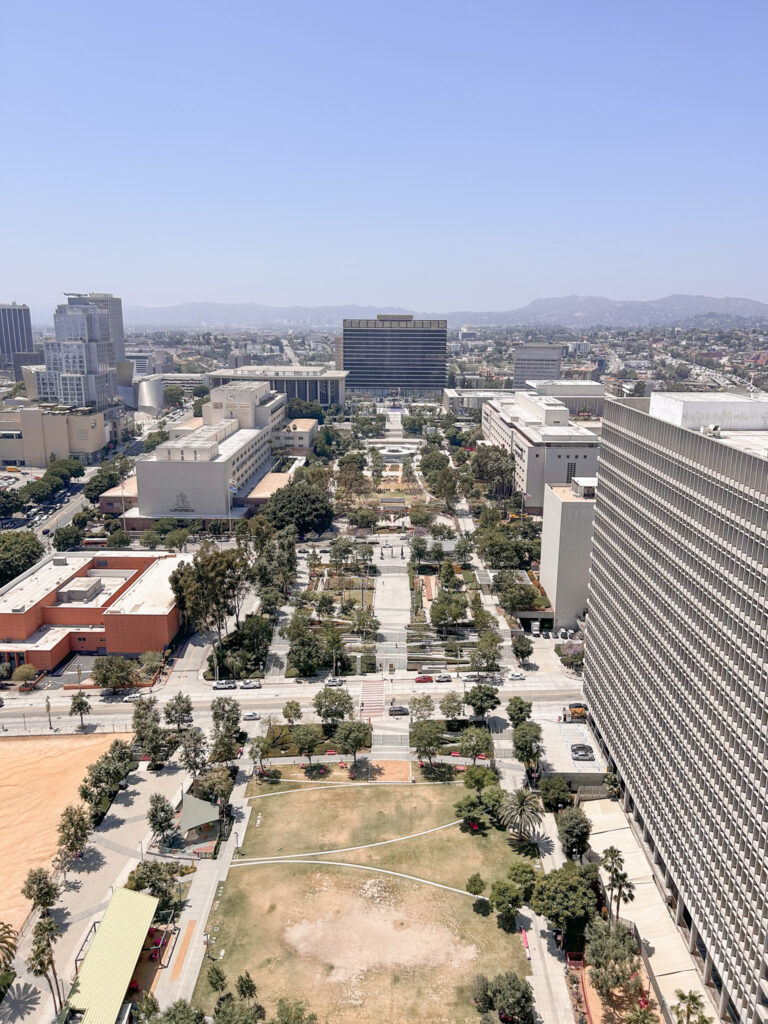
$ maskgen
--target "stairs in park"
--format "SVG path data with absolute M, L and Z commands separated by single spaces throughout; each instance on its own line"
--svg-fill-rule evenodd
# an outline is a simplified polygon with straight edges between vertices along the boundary
M 359 716 L 362 721 L 373 717 L 380 717 L 384 715 L 385 707 L 385 681 L 381 679 L 366 679 L 362 682 L 359 701 Z

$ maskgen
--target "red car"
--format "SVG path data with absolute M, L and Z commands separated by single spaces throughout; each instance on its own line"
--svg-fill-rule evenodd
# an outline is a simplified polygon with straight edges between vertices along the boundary
M 420 675 L 416 676 L 415 681 L 417 683 L 430 683 L 434 681 L 433 676 L 424 674 L 425 675 Z

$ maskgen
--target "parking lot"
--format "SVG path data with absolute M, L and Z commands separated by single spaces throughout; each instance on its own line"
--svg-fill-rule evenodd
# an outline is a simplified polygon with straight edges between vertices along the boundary
M 584 773 L 586 774 L 607 771 L 605 760 L 587 723 L 569 723 L 537 719 L 542 728 L 542 737 L 546 752 L 544 760 L 548 769 L 557 772 Z M 592 747 L 594 754 L 594 761 L 574 760 L 571 751 L 571 745 L 579 743 L 586 744 Z

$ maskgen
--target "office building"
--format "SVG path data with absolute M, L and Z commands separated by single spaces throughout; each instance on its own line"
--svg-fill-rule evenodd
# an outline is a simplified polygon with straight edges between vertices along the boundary
M 117 376 L 109 313 L 94 306 L 81 304 L 63 304 L 58 306 L 54 317 L 55 339 L 44 341 L 44 366 L 32 366 L 22 370 L 26 381 L 28 373 L 34 378 L 34 396 L 44 402 L 76 408 L 90 407 L 95 411 L 103 411 L 115 405 L 117 397 Z
M 514 355 L 513 386 L 515 390 L 526 389 L 528 380 L 552 380 L 559 379 L 561 375 L 561 362 L 562 348 L 558 345 L 546 343 L 526 343 L 514 348 Z
M 526 511 L 536 514 L 542 514 L 545 484 L 567 484 L 575 477 L 596 476 L 600 440 L 595 432 L 571 420 L 567 407 L 556 398 L 531 392 L 513 392 L 504 398 L 488 400 L 482 407 L 483 438 L 489 443 L 503 448 L 513 456 L 515 468 L 515 488 L 523 493 Z
M 606 401 L 593 539 L 585 668 L 585 693 L 597 734 L 612 760 L 624 788 L 624 804 L 644 842 L 658 884 L 723 1015 L 742 1024 L 761 1024 L 768 1020 L 768 520 L 768 398 L 746 394 L 653 393 L 649 398 Z
M 236 382 L 266 382 L 272 390 L 285 395 L 289 398 L 296 398 L 310 402 L 318 402 L 323 409 L 333 405 L 343 406 L 345 402 L 345 384 L 348 375 L 346 371 L 321 365 L 310 366 L 298 365 L 263 366 L 247 365 L 241 367 L 217 369 L 209 372 L 208 377 L 211 387 L 217 387 Z
M 553 611 L 553 624 L 555 628 L 576 628 L 578 619 L 583 619 L 587 608 L 588 581 L 597 481 L 595 477 L 574 477 L 569 484 L 546 484 L 544 490 L 543 517 L 541 538 L 540 581 L 549 598 Z
M 126 520 L 129 528 L 139 528 L 136 519 L 164 517 L 212 519 L 244 514 L 238 499 L 247 495 L 272 466 L 272 443 L 281 432 L 285 418 L 286 397 L 271 391 L 266 382 L 240 383 L 213 389 L 202 409 L 202 417 L 192 419 L 171 428 L 169 440 L 137 461 L 138 505 Z
M 101 461 L 110 443 L 119 439 L 117 423 L 105 419 L 104 413 L 52 409 L 34 406 L 0 409 L 0 463 L 8 465 L 43 468 L 56 459 L 74 457 L 87 465 Z
M 108 293 L 66 293 L 68 305 L 76 307 L 91 307 L 99 310 L 106 320 L 107 326 L 106 330 L 102 327 L 102 334 L 108 333 L 113 351 L 113 366 L 125 360 L 125 341 L 121 299 Z
M 572 417 L 600 417 L 602 413 L 605 389 L 601 383 L 569 380 L 530 380 L 525 383 L 528 391 L 537 394 L 555 397 L 565 405 Z M 443 393 L 443 409 L 458 415 L 479 408 L 491 399 L 508 400 L 512 395 L 511 390 L 474 388 L 444 388 Z
M 0 304 L 0 362 L 6 366 L 13 364 L 14 353 L 31 353 L 33 349 L 33 342 L 30 310 L 28 305 L 12 304 Z
M 50 671 L 72 653 L 138 655 L 147 650 L 162 650 L 170 644 L 179 629 L 179 613 L 169 581 L 173 569 L 192 556 L 163 553 L 100 551 L 53 553 L 0 589 L 0 659 L 15 668 L 25 663 Z
M 409 315 L 380 315 L 375 320 L 345 319 L 343 323 L 343 334 L 337 354 L 337 366 L 348 372 L 347 388 L 356 392 L 373 396 L 441 394 L 446 382 L 446 360 L 447 320 L 415 320 Z

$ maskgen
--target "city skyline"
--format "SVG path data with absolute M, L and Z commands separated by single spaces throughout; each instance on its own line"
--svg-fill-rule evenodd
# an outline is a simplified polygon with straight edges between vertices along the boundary
M 127 19 L 87 1 L 68 19 L 49 3 L 9 12 L 5 26 L 9 37 L 29 41 L 7 53 L 0 76 L 4 107 L 13 114 L 15 149 L 25 157 L 3 165 L 4 222 L 0 267 L 4 301 L 27 302 L 35 310 L 53 308 L 66 288 L 104 288 L 133 304 L 152 306 L 197 300 L 322 304 L 353 300 L 425 311 L 455 308 L 510 309 L 543 295 L 586 294 L 646 299 L 675 292 L 768 298 L 764 274 L 768 214 L 762 177 L 767 145 L 760 128 L 767 73 L 762 56 L 768 12 L 756 4 L 734 13 L 714 4 L 643 5 L 642 11 L 599 2 L 577 9 L 559 1 L 534 9 L 495 2 L 470 13 L 461 5 L 388 5 L 385 12 L 337 0 L 321 12 L 307 2 L 285 9 L 236 3 L 213 22 L 199 4 L 137 5 Z M 87 51 L 87 62 L 62 58 Z

